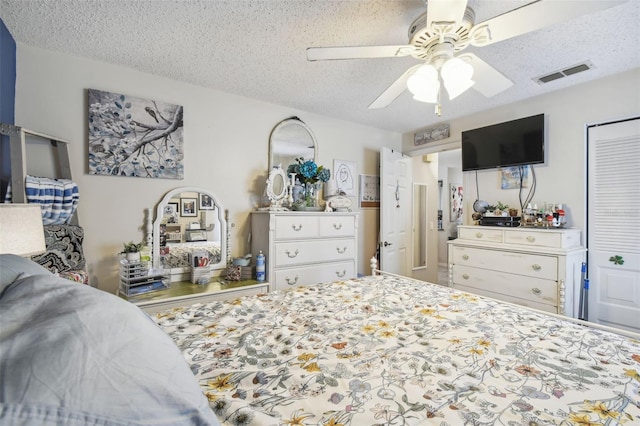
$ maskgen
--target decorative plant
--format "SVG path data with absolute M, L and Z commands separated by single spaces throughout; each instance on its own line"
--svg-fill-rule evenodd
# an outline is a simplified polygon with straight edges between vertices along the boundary
M 123 243 L 123 249 L 120 253 L 120 254 L 133 253 L 140 252 L 142 248 L 143 246 L 144 248 L 144 243 L 140 242 L 141 243 L 135 243 L 131 241 L 127 243 Z
M 508 211 L 509 208 L 507 204 L 503 204 L 501 201 L 498 201 L 497 204 L 488 206 L 486 211 L 493 212 L 495 213 L 493 214 L 500 214 L 504 211 Z
M 501 201 L 498 201 L 495 207 L 495 209 L 503 211 L 507 210 L 510 207 L 506 204 L 501 203 Z
M 323 166 L 319 166 L 312 160 L 305 160 L 301 157 L 295 159 L 296 163 L 289 165 L 287 169 L 287 173 L 296 173 L 298 180 L 302 183 L 315 183 L 319 181 L 326 182 L 330 179 L 331 175 L 330 169 L 324 168 Z

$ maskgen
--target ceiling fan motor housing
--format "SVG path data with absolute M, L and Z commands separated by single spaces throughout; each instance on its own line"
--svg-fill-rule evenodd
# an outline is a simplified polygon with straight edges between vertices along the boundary
M 427 13 L 424 13 L 414 20 L 409 29 L 408 35 L 410 44 L 416 47 L 416 51 L 411 55 L 417 59 L 428 60 L 439 54 L 442 55 L 442 50 L 437 47 L 442 43 L 446 43 L 451 46 L 453 50 L 449 57 L 468 46 L 470 31 L 474 24 L 475 20 L 475 12 L 470 7 L 466 7 L 462 21 L 460 23 L 450 22 L 433 22 L 430 28 L 427 27 L 428 22 Z

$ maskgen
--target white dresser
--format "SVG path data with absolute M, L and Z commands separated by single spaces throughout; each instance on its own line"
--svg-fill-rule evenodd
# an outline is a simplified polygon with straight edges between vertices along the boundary
M 585 250 L 580 243 L 580 229 L 568 229 L 505 228 L 478 226 L 459 226 L 458 231 L 458 238 L 449 242 L 448 252 L 449 274 L 449 285 L 457 289 L 466 291 L 545 311 L 574 317 L 578 316 L 578 305 L 582 264 Z
M 266 212 L 259 211 L 251 214 L 252 253 L 255 257 L 260 250 L 266 255 L 266 278 L 273 290 L 355 277 L 357 273 L 357 241 L 358 213 L 335 212 Z

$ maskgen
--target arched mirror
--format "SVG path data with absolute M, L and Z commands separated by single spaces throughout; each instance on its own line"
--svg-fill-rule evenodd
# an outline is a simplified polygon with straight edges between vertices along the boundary
M 310 128 L 301 120 L 297 117 L 292 117 L 282 121 L 275 126 L 270 135 L 269 156 L 269 170 L 276 166 L 281 165 L 286 172 L 288 166 L 295 163 L 295 159 L 301 157 L 307 160 L 315 160 L 317 157 L 317 145 L 315 137 Z
M 189 281 L 192 258 L 197 257 L 213 269 L 221 269 L 226 267 L 227 263 L 228 244 L 226 212 L 213 194 L 203 189 L 194 187 L 181 187 L 168 192 L 156 207 L 156 213 L 153 225 L 153 268 L 169 270 L 171 275 L 171 281 Z

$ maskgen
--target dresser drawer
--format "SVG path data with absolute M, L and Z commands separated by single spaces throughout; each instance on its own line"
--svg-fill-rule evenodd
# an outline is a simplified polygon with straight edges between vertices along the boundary
M 556 308 L 550 305 L 538 303 L 534 301 L 519 298 L 507 295 L 503 295 L 488 291 L 462 285 L 458 285 L 453 287 L 457 290 L 463 291 L 507 302 L 551 313 L 557 313 Z
M 275 216 L 275 237 L 277 240 L 284 239 L 299 239 L 316 237 L 319 235 L 317 218 L 312 216 Z
M 334 237 L 355 236 L 355 230 L 356 230 L 354 218 L 353 216 L 337 216 L 327 215 L 327 216 L 319 218 L 319 235 L 322 237 Z
M 503 241 L 503 233 L 501 229 L 493 229 L 485 227 L 481 227 L 459 227 L 459 233 L 458 238 L 467 240 L 478 241 L 482 241 L 502 243 Z
M 302 285 L 309 285 L 333 281 L 341 279 L 346 279 L 355 277 L 355 261 L 345 261 L 326 264 L 282 269 L 278 269 L 274 271 L 274 277 L 269 279 L 273 289 L 279 290 Z
M 505 232 L 505 243 L 512 244 L 516 244 L 526 246 L 531 246 L 557 248 L 567 248 L 578 247 L 580 244 L 580 235 L 579 231 L 554 232 L 553 231 L 537 230 L 539 231 L 522 229 L 512 232 Z
M 513 274 L 460 265 L 453 265 L 453 279 L 454 287 L 461 285 L 470 288 L 489 291 L 498 294 L 531 301 L 542 304 L 553 306 L 555 311 L 558 304 L 558 287 L 556 281 L 548 280 Z
M 554 256 L 547 256 L 509 251 L 493 250 L 459 246 L 454 246 L 452 251 L 454 264 L 458 265 L 473 266 L 495 271 L 500 271 L 550 280 L 557 281 L 558 267 L 558 259 Z
M 313 263 L 313 264 L 330 261 L 348 260 L 356 258 L 356 243 L 354 238 L 347 238 L 345 239 L 279 242 L 275 244 L 275 252 L 271 255 L 274 267 L 297 265 L 307 263 Z

